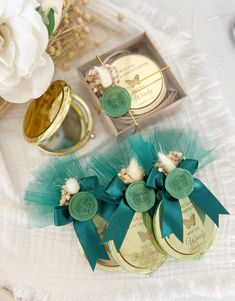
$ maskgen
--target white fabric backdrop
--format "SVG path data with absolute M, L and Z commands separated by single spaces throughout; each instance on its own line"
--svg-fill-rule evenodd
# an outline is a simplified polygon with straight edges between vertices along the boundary
M 0 122 L 0 249 L 0 285 L 7 287 L 23 300 L 54 301 L 97 300 L 176 300 L 193 296 L 213 298 L 228 297 L 234 295 L 235 242 L 233 216 L 221 218 L 221 227 L 216 241 L 208 254 L 199 261 L 189 262 L 181 262 L 170 259 L 151 278 L 129 274 L 125 272 L 112 274 L 104 273 L 99 271 L 91 272 L 85 260 L 78 253 L 75 234 L 71 226 L 57 228 L 52 226 L 44 229 L 28 230 L 22 199 L 24 190 L 31 176 L 32 171 L 49 158 L 32 146 L 25 143 L 22 136 L 22 120 L 26 106 L 14 106 Z M 97 13 L 98 24 L 94 36 L 98 35 L 105 40 L 100 50 L 91 51 L 80 61 L 81 63 L 102 52 L 105 48 L 114 46 L 139 30 L 147 30 L 154 37 L 163 56 L 186 88 L 189 97 L 178 109 L 171 109 L 156 120 L 156 127 L 192 126 L 199 129 L 213 143 L 217 145 L 220 159 L 200 173 L 201 178 L 213 191 L 230 212 L 234 212 L 233 196 L 235 189 L 233 182 L 233 175 L 235 156 L 233 150 L 235 146 L 234 136 L 235 130 L 232 118 L 223 99 L 215 74 L 209 70 L 196 42 L 193 38 L 191 28 L 187 28 L 183 22 L 176 17 L 169 17 L 145 1 L 137 0 L 131 3 L 132 13 L 125 8 L 115 11 L 112 7 L 101 5 L 100 1 L 91 1 L 90 10 Z M 101 122 L 96 118 L 95 131 L 98 137 L 77 153 L 82 155 L 90 152 L 96 147 L 107 140 L 109 136 Z M 68 73 L 58 72 L 55 78 L 64 78 L 70 83 L 73 89 L 89 101 L 86 91 L 81 89 L 75 68 Z M 129 17 L 119 24 L 116 19 L 117 11 L 121 10 Z M 129 7 L 125 0 L 112 0 L 117 4 Z M 143 20 L 144 16 L 152 26 Z M 138 22 L 133 23 L 131 16 Z

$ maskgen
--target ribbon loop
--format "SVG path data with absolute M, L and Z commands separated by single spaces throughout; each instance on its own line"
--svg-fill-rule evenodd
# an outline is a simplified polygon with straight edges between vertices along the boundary
M 197 161 L 199 160 L 189 159 L 184 159 L 186 160 L 181 160 L 177 167 L 180 168 L 188 170 L 192 175 L 197 171 L 199 162 Z
M 54 210 L 54 223 L 56 226 L 60 226 L 68 224 L 72 222 L 73 220 L 69 212 L 68 207 L 69 206 L 56 206 Z
M 84 191 L 84 190 L 87 191 L 91 191 L 97 189 L 99 185 L 98 177 L 96 176 L 89 176 L 91 177 L 81 178 L 79 182 L 80 182 L 81 190 Z

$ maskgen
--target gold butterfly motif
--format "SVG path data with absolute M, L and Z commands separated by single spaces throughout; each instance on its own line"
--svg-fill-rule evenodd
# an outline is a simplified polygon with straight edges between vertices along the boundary
M 195 214 L 192 214 L 190 218 L 188 219 L 184 219 L 183 222 L 187 229 L 190 229 L 191 226 L 195 226 L 196 222 L 195 218 Z
M 140 79 L 138 74 L 136 75 L 135 76 L 133 80 L 125 80 L 126 83 L 132 88 L 133 88 L 137 85 L 140 84 Z

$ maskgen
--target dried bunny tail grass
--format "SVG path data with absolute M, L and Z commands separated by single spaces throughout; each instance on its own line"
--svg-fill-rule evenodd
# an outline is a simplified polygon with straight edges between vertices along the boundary
M 172 170 L 176 168 L 180 162 L 181 160 L 185 159 L 185 158 L 181 152 L 175 151 L 171 151 L 167 154 L 165 154 L 161 152 L 158 152 L 158 160 L 154 165 L 159 171 L 164 173 L 167 174 Z
M 166 171 L 168 173 L 174 169 L 176 168 L 176 166 L 172 160 L 165 154 L 160 152 L 158 152 L 158 158 L 160 162 L 161 162 L 163 167 Z
M 120 169 L 122 170 L 118 173 L 118 177 L 126 184 L 130 184 L 134 182 L 135 181 L 141 180 L 143 179 L 145 175 L 143 170 L 135 158 L 132 158 L 128 167 L 126 168 Z
M 91 16 L 86 12 L 84 10 L 84 6 L 89 1 L 85 0 L 75 0 L 77 1 L 66 0 L 64 4 L 63 15 L 60 25 L 58 27 L 51 37 L 47 49 L 48 53 L 52 58 L 56 66 L 65 70 L 68 70 L 70 67 L 69 61 L 79 56 L 79 52 L 85 45 L 85 41 L 90 30 L 87 24 L 91 20 Z

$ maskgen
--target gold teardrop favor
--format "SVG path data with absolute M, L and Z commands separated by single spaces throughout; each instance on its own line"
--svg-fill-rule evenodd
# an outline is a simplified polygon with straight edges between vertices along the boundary
M 104 246 L 109 257 L 109 260 L 107 260 L 99 259 L 96 265 L 96 268 L 103 271 L 108 272 L 115 272 L 120 271 L 123 269 L 122 268 L 115 260 L 111 254 L 107 245 L 105 244 Z M 101 239 L 103 238 L 105 230 L 107 226 L 107 222 L 102 218 L 100 216 L 96 215 L 93 219 L 93 223 L 94 223 L 97 229 L 97 231 Z M 78 239 L 79 249 L 80 251 L 83 256 L 85 256 L 84 252 L 80 243 Z
M 136 212 L 131 223 L 123 243 L 119 252 L 117 250 L 113 241 L 110 241 L 108 244 L 110 251 L 112 255 L 121 267 L 127 271 L 134 273 L 141 274 L 150 274 L 157 270 L 164 262 L 166 259 L 166 254 L 161 253 L 160 250 L 155 241 L 154 234 L 152 230 L 152 219 L 149 213 L 144 213 Z
M 166 252 L 169 255 L 177 259 L 184 260 L 188 260 L 197 259 L 203 255 L 210 247 L 215 238 L 217 229 L 216 225 L 213 222 L 206 214 L 203 221 L 192 203 L 189 198 L 184 198 L 186 199 L 179 200 L 181 208 L 183 220 L 183 243 L 173 234 L 167 237 L 162 238 L 161 229 L 161 220 L 162 216 L 161 213 L 162 205 L 162 201 L 159 205 L 155 213 L 153 224 L 154 232 L 157 242 L 162 250 Z

